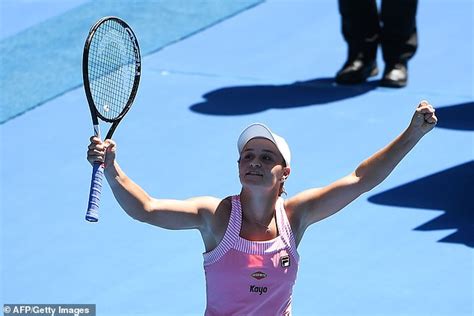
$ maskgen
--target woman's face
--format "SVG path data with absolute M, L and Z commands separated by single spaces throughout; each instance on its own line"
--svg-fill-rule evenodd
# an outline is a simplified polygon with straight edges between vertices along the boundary
M 282 178 L 288 176 L 290 169 L 284 166 L 285 164 L 282 156 L 274 143 L 267 139 L 263 138 L 253 138 L 244 147 L 241 153 L 239 161 L 239 177 L 243 186 L 258 188 L 265 188 L 270 189 L 276 186 L 279 188 L 282 181 Z

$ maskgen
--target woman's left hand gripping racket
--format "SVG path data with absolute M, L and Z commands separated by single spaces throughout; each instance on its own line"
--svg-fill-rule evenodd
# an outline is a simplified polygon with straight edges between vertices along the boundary
M 93 122 L 95 136 L 100 138 L 99 119 L 112 124 L 105 139 L 110 139 L 119 123 L 130 108 L 137 92 L 141 73 L 141 58 L 137 40 L 130 26 L 117 17 L 103 17 L 91 28 L 84 47 L 83 58 L 83 78 L 85 91 Z M 97 222 L 104 169 L 104 164 L 100 162 L 94 162 L 86 219 L 91 222 Z

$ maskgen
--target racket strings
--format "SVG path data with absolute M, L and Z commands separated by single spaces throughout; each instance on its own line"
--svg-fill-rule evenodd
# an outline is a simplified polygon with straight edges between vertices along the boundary
M 88 68 L 91 91 L 94 102 L 99 113 L 104 117 L 111 120 L 117 119 L 126 107 L 134 86 L 136 58 L 133 43 L 128 32 L 118 23 L 112 20 L 109 20 L 102 24 L 96 31 L 89 50 L 89 61 Z

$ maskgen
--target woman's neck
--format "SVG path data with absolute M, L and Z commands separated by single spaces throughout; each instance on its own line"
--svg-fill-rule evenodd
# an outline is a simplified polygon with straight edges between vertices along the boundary
M 276 192 L 261 193 L 257 193 L 248 190 L 242 189 L 240 196 L 240 200 L 242 208 L 243 215 L 247 221 L 253 222 L 261 224 L 266 225 L 271 222 L 273 218 L 275 210 L 275 206 L 278 196 Z

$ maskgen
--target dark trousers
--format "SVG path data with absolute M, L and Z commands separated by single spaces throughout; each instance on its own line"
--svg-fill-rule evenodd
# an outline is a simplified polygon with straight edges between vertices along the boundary
M 414 55 L 418 45 L 416 23 L 417 0 L 382 0 L 380 14 L 375 0 L 338 0 L 339 4 L 339 8 L 342 20 L 342 30 L 343 36 L 348 45 L 348 59 L 362 58 L 366 60 L 375 60 L 377 51 L 378 44 L 381 44 L 383 57 L 386 64 L 402 63 L 406 64 L 409 59 Z

